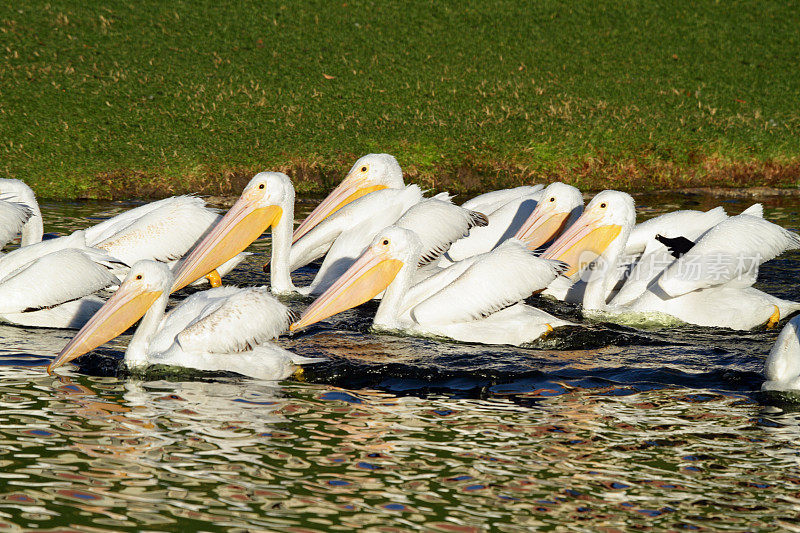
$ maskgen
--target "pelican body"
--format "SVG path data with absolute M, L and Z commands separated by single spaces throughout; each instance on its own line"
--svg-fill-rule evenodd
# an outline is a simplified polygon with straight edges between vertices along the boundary
M 287 308 L 273 297 L 265 287 L 243 289 L 228 287 L 220 287 L 193 294 L 165 315 L 165 311 L 174 277 L 166 265 L 152 261 L 140 261 L 134 265 L 118 289 L 92 318 L 65 347 L 48 368 L 48 372 L 120 335 L 141 318 L 141 322 L 127 348 L 124 360 L 129 369 L 140 369 L 152 364 L 160 364 L 212 371 L 230 371 L 256 378 L 274 380 L 289 377 L 295 365 L 312 361 L 265 342 L 278 336 L 289 324 L 290 313 Z
M 392 226 L 379 233 L 365 252 L 333 285 L 310 306 L 290 329 L 295 330 L 303 328 L 342 311 L 359 305 L 385 290 L 373 322 L 375 329 L 444 337 L 465 342 L 518 345 L 534 341 L 558 327 L 569 323 L 520 302 L 525 298 L 554 279 L 562 266 L 559 262 L 538 259 L 521 243 L 515 240 L 509 241 L 492 251 L 457 263 L 417 283 L 414 279 L 423 246 L 418 236 L 408 229 Z
M 771 326 L 779 319 L 800 309 L 800 304 L 780 299 L 753 288 L 759 265 L 788 249 L 800 248 L 800 236 L 755 216 L 743 214 L 724 220 L 703 234 L 689 251 L 678 258 L 672 257 L 668 264 L 634 297 L 628 295 L 625 303 L 617 303 L 610 290 L 619 278 L 618 271 L 625 247 L 635 221 L 634 201 L 629 195 L 615 191 L 603 191 L 594 197 L 583 214 L 542 256 L 571 264 L 567 276 L 583 273 L 586 281 L 582 302 L 584 310 L 605 316 L 624 317 L 630 319 L 667 317 L 691 324 L 744 330 L 766 325 Z

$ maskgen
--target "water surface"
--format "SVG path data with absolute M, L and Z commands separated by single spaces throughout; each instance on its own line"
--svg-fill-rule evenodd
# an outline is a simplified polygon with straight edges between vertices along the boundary
M 581 323 L 581 327 L 555 334 L 535 348 L 491 347 L 376 334 L 369 330 L 374 305 L 344 313 L 279 343 L 302 355 L 327 357 L 328 361 L 308 367 L 300 378 L 274 384 L 234 376 L 156 370 L 139 379 L 116 374 L 116 364 L 130 337 L 124 334 L 78 366 L 49 377 L 42 366 L 72 337 L 73 332 L 0 326 L 0 527 L 16 530 L 72 527 L 81 530 L 291 530 L 302 531 L 418 529 L 447 531 L 618 530 L 642 527 L 669 529 L 786 530 L 800 528 L 800 470 L 798 462 L 799 417 L 794 396 L 760 394 L 761 366 L 778 331 L 737 332 L 696 327 L 641 330 L 583 320 L 572 306 L 535 301 L 551 312 Z M 44 203 L 45 231 L 61 235 L 127 208 L 131 203 Z M 757 286 L 781 297 L 799 300 L 800 253 L 788 253 L 764 266 Z M 678 194 L 637 197 L 641 218 L 679 208 L 709 208 L 721 203 L 733 215 L 749 203 Z M 226 280 L 243 286 L 266 283 L 260 268 L 269 250 L 268 237 L 253 245 L 254 255 Z M 767 204 L 766 218 L 794 229 L 800 209 L 798 198 L 776 198 Z M 301 271 L 300 285 L 310 281 L 314 269 Z M 298 312 L 308 300 L 286 300 Z

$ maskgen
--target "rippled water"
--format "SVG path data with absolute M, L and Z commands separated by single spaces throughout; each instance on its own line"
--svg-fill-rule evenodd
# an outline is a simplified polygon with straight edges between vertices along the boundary
M 302 355 L 325 355 L 328 361 L 307 368 L 299 379 L 276 384 L 235 377 L 155 369 L 144 381 L 116 375 L 116 362 L 130 338 L 126 334 L 77 367 L 49 377 L 42 367 L 69 340 L 71 332 L 0 327 L 0 529 L 71 528 L 83 530 L 363 530 L 520 531 L 534 529 L 610 531 L 642 527 L 669 529 L 800 530 L 800 402 L 790 395 L 761 395 L 761 367 L 778 331 L 735 332 L 695 327 L 644 331 L 581 320 L 572 306 L 542 303 L 550 311 L 584 323 L 581 327 L 554 335 L 535 348 L 488 347 L 370 333 L 371 306 L 348 312 L 280 343 Z M 43 205 L 47 232 L 64 233 L 125 208 L 126 204 L 60 203 Z M 763 267 L 758 286 L 783 297 L 799 299 L 800 254 L 789 253 Z M 741 211 L 748 203 L 679 195 L 636 198 L 643 216 L 683 207 L 708 208 L 721 202 L 731 214 Z M 256 254 L 227 281 L 247 285 L 265 282 L 260 267 L 270 246 L 267 238 L 252 246 Z M 790 228 L 797 224 L 800 198 L 777 198 L 767 206 L 767 218 Z M 299 312 L 308 301 L 290 299 L 287 303 Z

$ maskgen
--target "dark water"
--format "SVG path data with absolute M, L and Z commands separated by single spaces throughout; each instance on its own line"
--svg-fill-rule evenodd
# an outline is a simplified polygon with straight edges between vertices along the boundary
M 582 320 L 573 306 L 535 301 L 549 311 L 582 323 L 582 327 L 555 333 L 535 348 L 490 347 L 375 334 L 368 331 L 374 306 L 347 312 L 280 343 L 299 354 L 328 357 L 328 361 L 308 367 L 300 378 L 277 384 L 227 376 L 155 370 L 143 380 L 114 375 L 129 335 L 120 336 L 79 367 L 48 377 L 42 366 L 71 338 L 72 332 L 0 327 L 0 529 L 193 530 L 396 531 L 414 529 L 449 531 L 614 530 L 649 527 L 663 529 L 800 530 L 800 402 L 790 395 L 760 394 L 762 364 L 778 331 L 742 332 L 693 327 L 641 330 Z M 64 233 L 125 208 L 125 203 L 44 204 L 46 232 Z M 788 253 L 763 267 L 758 287 L 785 298 L 799 299 L 800 254 Z M 734 215 L 749 203 L 680 195 L 637 197 L 642 218 L 678 208 L 709 208 L 721 203 Z M 254 255 L 226 281 L 243 285 L 265 283 L 260 267 L 269 249 L 268 238 L 253 245 Z M 766 218 L 796 230 L 800 200 L 779 197 L 766 205 Z M 292 309 L 302 311 L 308 300 L 287 300 Z M 311 278 L 312 270 L 301 272 L 301 285 Z

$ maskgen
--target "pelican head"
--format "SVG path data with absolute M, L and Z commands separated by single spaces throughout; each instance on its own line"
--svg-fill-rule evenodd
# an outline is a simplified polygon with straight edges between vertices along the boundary
M 252 178 L 243 191 L 240 197 L 225 215 L 193 249 L 178 266 L 172 291 L 178 290 L 209 273 L 244 250 L 264 232 L 268 227 L 277 225 L 286 211 L 292 212 L 294 203 L 294 189 L 287 175 L 277 172 L 261 172 Z
M 98 347 L 123 333 L 142 317 L 157 299 L 169 291 L 173 278 L 169 269 L 165 264 L 149 260 L 136 262 L 117 290 L 61 351 L 56 358 L 48 367 L 48 372 Z
M 515 237 L 524 242 L 530 250 L 535 250 L 556 237 L 581 214 L 583 207 L 583 198 L 581 192 L 575 187 L 556 181 L 543 190 L 541 198 L 534 210 L 520 228 Z
M 422 248 L 422 244 L 419 238 L 413 231 L 395 226 L 391 226 L 380 232 L 358 260 L 327 290 L 308 307 L 299 320 L 290 326 L 291 331 L 303 328 L 343 311 L 357 306 L 373 298 L 388 287 L 394 280 L 404 265 L 417 265 Z
M 388 188 L 393 189 L 400 189 L 404 187 L 402 171 L 396 159 L 389 154 L 368 154 L 357 160 L 344 179 L 312 212 L 295 230 L 293 236 L 293 242 L 295 242 L 326 218 L 347 204 L 371 192 Z
M 565 272 L 564 276 L 571 276 L 605 253 L 609 246 L 622 235 L 626 239 L 635 222 L 636 215 L 634 201 L 628 193 L 610 190 L 600 192 L 592 199 L 578 220 L 557 239 L 543 254 L 542 258 L 561 260 L 570 265 L 570 269 Z

